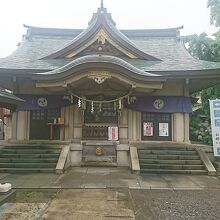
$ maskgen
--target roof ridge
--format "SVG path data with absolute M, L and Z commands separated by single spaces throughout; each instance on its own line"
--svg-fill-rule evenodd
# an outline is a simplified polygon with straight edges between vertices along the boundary
M 47 27 L 31 26 L 29 25 L 23 24 L 23 27 L 29 29 L 27 30 L 30 35 L 55 35 L 70 35 L 79 34 L 85 30 L 87 29 L 73 28 L 67 28 Z M 153 28 L 147 29 L 147 28 L 127 29 L 117 29 L 125 35 L 128 36 L 132 35 L 133 36 L 142 34 L 140 35 L 142 36 L 152 34 L 156 35 L 157 34 L 161 36 L 167 36 L 167 35 L 175 37 L 179 31 L 180 30 L 184 28 L 184 26 L 177 26 L 179 27 L 163 28 Z

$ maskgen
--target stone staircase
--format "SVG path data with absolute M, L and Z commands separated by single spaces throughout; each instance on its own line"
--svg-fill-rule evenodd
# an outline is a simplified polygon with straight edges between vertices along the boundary
M 0 149 L 0 173 L 30 173 L 37 172 L 48 173 L 55 172 L 55 170 L 59 156 L 61 152 L 61 149 L 59 145 L 51 145 L 39 144 L 41 145 L 33 144 L 26 144 L 22 145 L 18 144 L 20 145 L 11 145 L 1 146 Z
M 147 144 L 149 145 L 144 145 L 138 146 L 138 153 L 140 165 L 140 173 L 143 174 L 155 173 L 158 174 L 206 174 L 208 173 L 196 150 L 192 147 L 180 145 L 165 145 L 165 146 L 157 144 L 158 145 L 153 145 Z

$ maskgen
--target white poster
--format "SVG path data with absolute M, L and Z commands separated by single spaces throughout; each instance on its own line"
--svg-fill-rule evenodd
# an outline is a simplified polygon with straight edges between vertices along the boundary
M 148 136 L 149 137 L 153 136 L 153 123 L 151 122 L 144 122 L 143 125 L 143 136 Z
M 111 141 L 117 141 L 118 139 L 118 127 L 108 127 L 108 140 Z
M 159 136 L 164 137 L 170 136 L 169 135 L 169 124 L 167 123 L 159 123 Z
M 210 108 L 211 125 L 212 131 L 213 146 L 214 156 L 220 156 L 220 100 L 209 100 Z

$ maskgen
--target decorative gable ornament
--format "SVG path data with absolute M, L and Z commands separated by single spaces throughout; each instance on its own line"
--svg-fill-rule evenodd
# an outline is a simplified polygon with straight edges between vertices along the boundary
M 93 79 L 96 83 L 100 85 L 101 84 L 103 83 L 108 79 L 112 78 L 111 74 L 107 71 L 92 71 L 88 74 L 88 78 Z
M 97 33 L 96 38 L 98 39 L 98 43 L 101 43 L 103 46 L 105 44 L 106 40 L 108 37 L 108 36 L 104 30 L 102 29 Z

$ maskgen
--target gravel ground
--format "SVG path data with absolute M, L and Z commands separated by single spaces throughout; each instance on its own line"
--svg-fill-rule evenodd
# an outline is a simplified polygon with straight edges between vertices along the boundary
M 157 189 L 136 190 L 125 188 L 109 188 L 107 189 L 64 189 L 55 194 L 51 193 L 45 195 L 42 193 L 30 192 L 18 194 L 13 204 L 3 206 L 0 212 L 0 220 L 37 220 L 108 220 L 119 220 L 123 219 L 130 220 L 134 219 L 137 220 L 220 220 L 220 189 L 187 190 Z M 47 198 L 49 195 L 49 201 Z
M 177 191 L 171 190 L 130 190 L 130 200 L 132 204 L 136 220 L 143 220 L 147 219 L 151 220 L 183 220 L 187 219 L 206 220 L 216 220 L 220 219 L 220 190 L 181 190 Z

